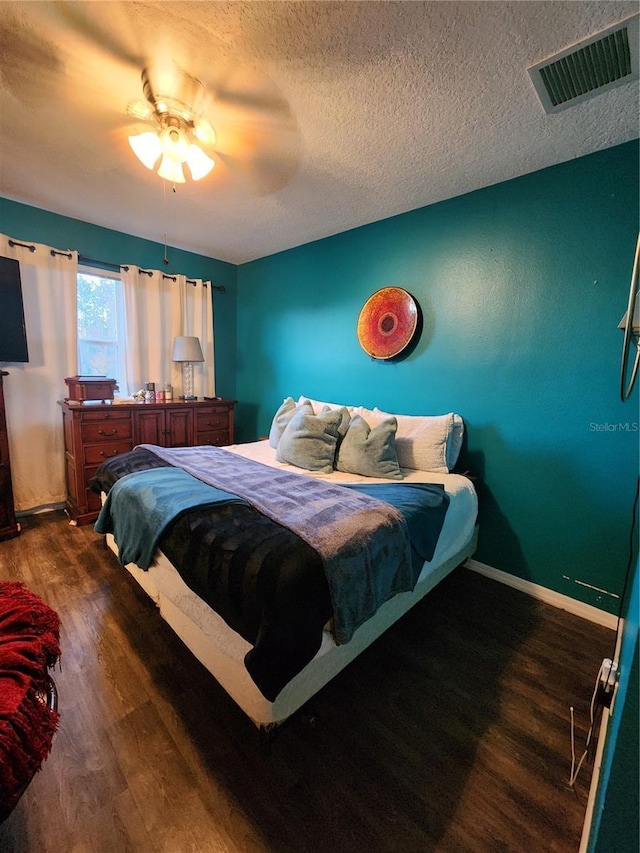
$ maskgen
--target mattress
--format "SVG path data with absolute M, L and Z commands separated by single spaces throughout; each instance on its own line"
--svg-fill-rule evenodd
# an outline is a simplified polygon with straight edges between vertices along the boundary
M 477 497 L 471 482 L 465 476 L 403 469 L 403 483 L 442 483 L 451 500 L 433 559 L 424 565 L 413 592 L 398 594 L 384 604 L 374 616 L 358 629 L 349 643 L 336 645 L 329 631 L 325 629 L 321 646 L 315 657 L 280 693 L 274 702 L 268 701 L 259 691 L 244 666 L 244 658 L 251 646 L 188 587 L 163 553 L 159 551 L 148 570 L 144 572 L 132 563 L 125 567 L 157 605 L 161 614 L 205 667 L 209 670 L 257 726 L 267 726 L 283 721 L 302 705 L 319 689 L 421 598 L 475 549 Z M 266 441 L 228 446 L 228 451 L 270 466 L 300 474 L 301 469 L 275 461 L 275 451 Z M 304 471 L 311 477 L 339 484 L 389 482 L 335 471 L 329 474 Z M 106 539 L 113 550 L 118 550 L 110 534 Z

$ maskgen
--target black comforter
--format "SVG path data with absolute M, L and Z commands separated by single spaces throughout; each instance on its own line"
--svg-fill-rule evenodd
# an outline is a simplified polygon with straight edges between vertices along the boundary
M 178 571 L 187 585 L 222 617 L 227 624 L 253 646 L 244 659 L 247 670 L 264 696 L 272 702 L 281 690 L 316 654 L 321 644 L 323 628 L 332 616 L 331 598 L 322 560 L 313 548 L 291 531 L 268 518 L 250 506 L 235 504 L 205 509 L 197 508 L 182 515 L 168 526 L 159 540 L 159 547 Z M 407 520 L 411 541 L 415 583 L 425 560 L 432 558 L 448 505 L 448 497 L 441 485 L 417 486 L 394 484 L 382 489 L 393 489 L 399 500 L 396 504 Z M 114 482 L 126 474 L 169 465 L 150 450 L 138 448 L 105 462 L 98 470 L 91 484 L 94 491 L 108 493 Z M 418 511 L 413 506 L 413 496 L 407 489 L 421 489 L 426 497 L 423 508 Z M 360 488 L 368 494 L 375 494 L 376 485 L 372 485 Z

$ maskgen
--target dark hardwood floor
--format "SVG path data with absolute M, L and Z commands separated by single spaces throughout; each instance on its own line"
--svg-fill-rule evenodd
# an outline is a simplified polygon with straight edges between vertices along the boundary
M 611 655 L 612 633 L 467 570 L 457 570 L 320 693 L 311 703 L 317 722 L 311 727 L 307 714 L 296 715 L 281 729 L 269 755 L 259 748 L 257 730 L 163 622 L 151 601 L 106 550 L 90 527 L 74 528 L 60 512 L 24 519 L 21 537 L 0 543 L 0 578 L 23 581 L 58 611 L 62 621 L 62 660 L 55 676 L 60 695 L 61 720 L 51 754 L 9 818 L 0 827 L 2 853 L 113 853 L 117 851 L 229 853 L 426 853 L 436 851 L 553 853 L 578 850 L 591 768 L 585 764 L 575 792 L 570 789 L 570 705 L 575 708 L 579 753 L 584 743 L 593 684 L 602 658 Z

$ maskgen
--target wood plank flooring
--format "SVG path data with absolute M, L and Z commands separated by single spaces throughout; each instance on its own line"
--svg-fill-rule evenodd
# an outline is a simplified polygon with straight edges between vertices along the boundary
M 23 581 L 58 611 L 62 621 L 62 661 L 55 677 L 60 693 L 61 720 L 51 754 L 0 831 L 2 853 L 190 853 L 489 853 L 567 853 L 578 850 L 591 768 L 585 764 L 575 792 L 568 788 L 570 768 L 569 706 L 575 707 L 578 752 L 582 752 L 593 685 L 601 659 L 611 655 L 614 634 L 464 569 L 457 570 L 311 701 L 317 724 L 310 726 L 307 713 L 295 716 L 281 730 L 269 755 L 259 748 L 257 730 L 164 623 L 151 602 L 89 528 L 71 527 L 61 512 L 25 518 L 21 537 L 0 544 L 0 578 Z

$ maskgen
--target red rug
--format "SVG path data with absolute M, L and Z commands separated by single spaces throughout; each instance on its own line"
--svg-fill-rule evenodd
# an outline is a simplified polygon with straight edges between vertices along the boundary
M 47 668 L 54 666 L 60 655 L 59 638 L 60 621 L 57 613 L 22 583 L 0 582 L 0 821 L 4 820 L 14 807 L 26 787 L 50 752 L 52 741 L 60 715 L 49 708 L 45 700 L 48 685 Z

